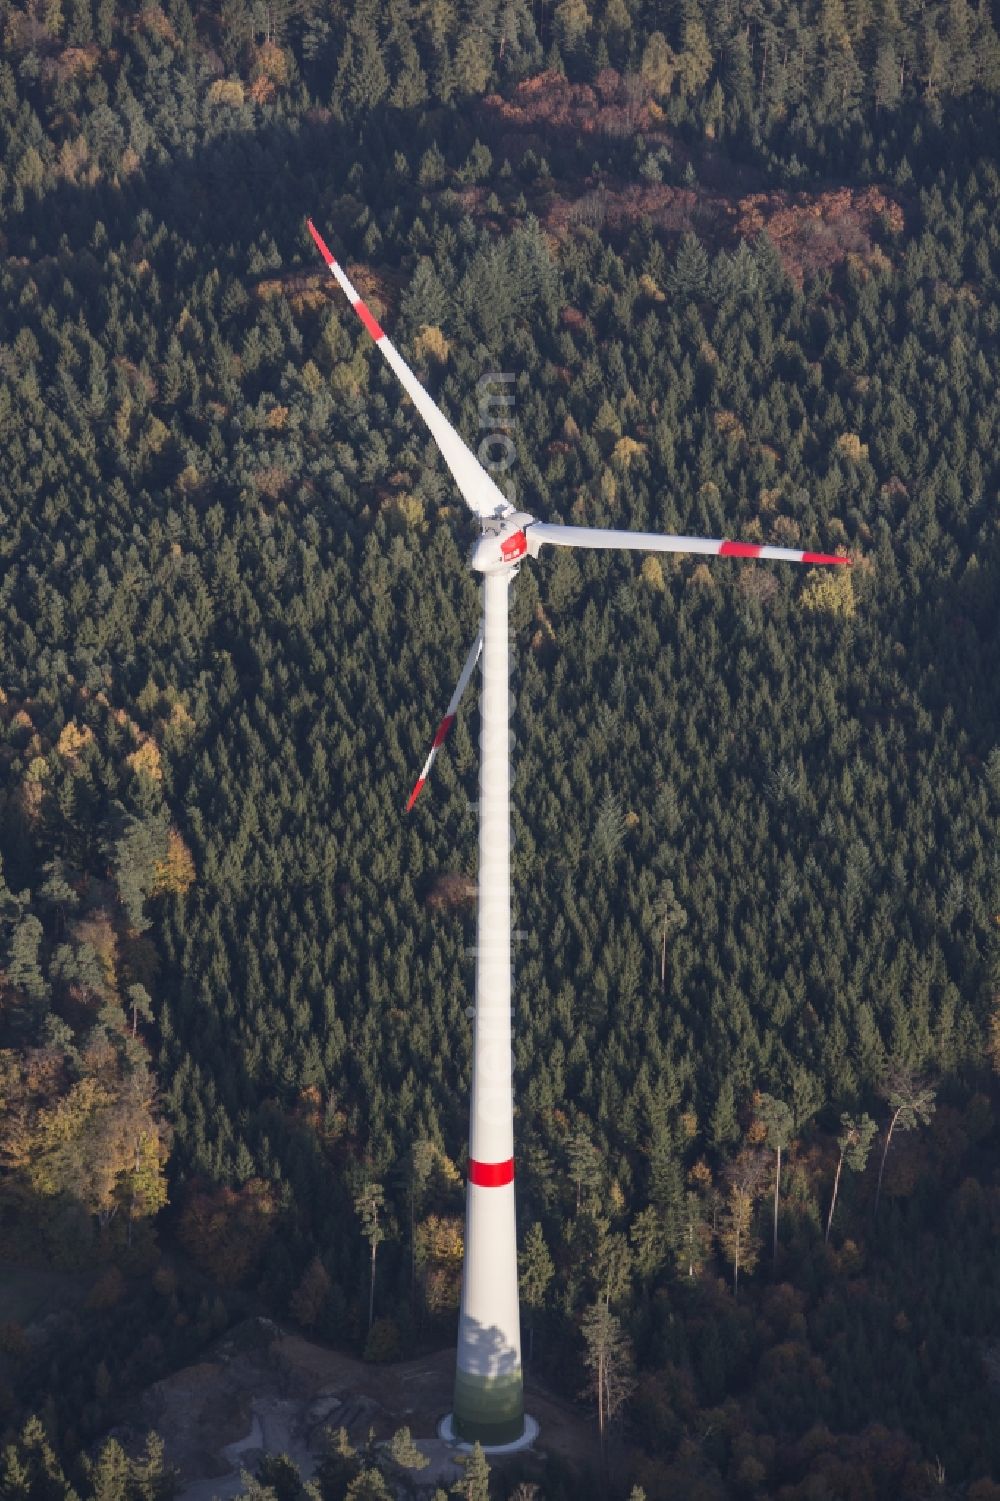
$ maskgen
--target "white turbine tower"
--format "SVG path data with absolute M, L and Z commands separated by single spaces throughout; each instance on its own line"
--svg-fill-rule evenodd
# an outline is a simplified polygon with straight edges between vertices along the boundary
M 471 553 L 471 567 L 483 575 L 483 616 L 481 628 L 407 806 L 412 809 L 482 651 L 480 827 L 476 972 L 465 1250 L 452 1431 L 460 1440 L 494 1446 L 517 1442 L 525 1432 L 519 1320 L 514 1183 L 511 1006 L 510 817 L 508 614 L 510 587 L 523 559 L 537 556 L 542 545 L 713 555 L 823 565 L 849 564 L 848 558 L 777 547 L 702 538 L 548 524 L 515 510 L 429 396 L 380 327 L 310 220 L 307 225 L 321 256 L 429 428 L 465 500 L 480 522 L 480 536 Z

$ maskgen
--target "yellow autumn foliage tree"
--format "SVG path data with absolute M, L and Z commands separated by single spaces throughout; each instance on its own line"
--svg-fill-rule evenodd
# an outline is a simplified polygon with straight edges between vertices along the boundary
M 154 454 L 160 453 L 170 437 L 170 430 L 158 417 L 154 415 L 149 418 L 144 431 L 143 438 L 144 445 L 147 452 Z
M 662 98 L 670 93 L 678 67 L 678 60 L 661 31 L 655 31 L 650 34 L 643 53 L 640 70 L 643 80 L 655 95 Z
M 391 509 L 401 520 L 408 530 L 423 530 L 425 526 L 425 514 L 424 505 L 420 498 L 409 493 L 405 492 L 394 497 L 391 503 Z
M 48 762 L 43 756 L 34 756 L 29 763 L 25 778 L 27 782 L 40 784 L 48 778 L 50 773 L 50 767 Z
M 414 341 L 414 354 L 421 361 L 429 361 L 443 366 L 450 356 L 450 345 L 441 330 L 433 325 L 423 325 Z
M 645 445 L 629 436 L 624 436 L 615 443 L 612 453 L 612 463 L 620 470 L 624 472 L 629 469 L 633 460 L 645 452 Z
M 814 569 L 810 571 L 800 596 L 800 609 L 811 612 L 823 612 L 847 618 L 853 618 L 856 612 L 852 573 L 848 567 Z
M 555 9 L 554 16 L 556 34 L 559 46 L 571 54 L 581 43 L 592 23 L 592 18 L 584 0 L 561 0 Z
M 80 727 L 75 720 L 69 720 L 63 728 L 57 741 L 56 748 L 58 754 L 63 758 L 69 760 L 75 760 L 83 749 L 93 740 L 93 733 L 88 726 Z
M 238 79 L 218 79 L 212 83 L 208 90 L 207 95 L 208 102 L 213 105 L 223 105 L 238 109 L 243 105 L 245 96 L 242 82 Z
M 167 838 L 167 850 L 164 858 L 156 862 L 154 869 L 154 881 L 151 894 L 156 895 L 169 893 L 182 895 L 194 881 L 196 872 L 192 855 L 178 829 L 170 828 Z
M 331 371 L 331 385 L 336 398 L 354 403 L 360 400 L 367 387 L 369 365 L 365 358 L 365 349 L 360 345 L 351 360 L 339 362 Z
M 255 76 L 266 78 L 274 84 L 283 85 L 288 81 L 290 69 L 289 56 L 282 47 L 272 40 L 267 40 L 257 50 L 254 65 Z
M 727 409 L 720 409 L 714 413 L 713 420 L 717 432 L 722 436 L 732 441 L 742 441 L 745 437 L 745 428 L 735 413 Z
M 183 703 L 178 700 L 171 707 L 169 718 L 159 724 L 162 733 L 163 745 L 167 750 L 183 748 L 196 728 L 195 721 Z
M 125 760 L 137 777 L 145 777 L 154 782 L 161 782 L 163 774 L 160 749 L 154 740 L 148 738 L 132 753 Z
M 706 588 L 715 589 L 716 583 L 712 571 L 706 563 L 699 563 L 693 570 L 687 581 L 688 587 Z
M 78 1058 L 83 1077 L 70 1077 L 64 1058 L 39 1059 L 11 1053 L 0 1055 L 0 1161 L 8 1176 L 8 1203 L 30 1207 L 30 1217 L 45 1226 L 37 1211 L 38 1200 L 79 1207 L 104 1231 L 113 1225 L 123 1226 L 129 1242 L 136 1222 L 151 1218 L 166 1202 L 165 1165 L 168 1153 L 168 1131 L 156 1115 L 154 1082 L 145 1068 L 126 1066 L 118 1050 L 107 1042 L 86 1049 Z M 48 1233 L 58 1240 L 75 1221 L 51 1216 Z M 53 1244 L 52 1249 L 77 1256 L 84 1247 Z
M 867 461 L 869 453 L 868 445 L 862 442 L 857 434 L 850 432 L 845 432 L 838 437 L 836 445 L 838 452 L 853 463 Z
M 108 994 L 114 994 L 117 984 L 118 962 L 118 938 L 109 913 L 103 908 L 93 908 L 73 923 L 70 931 L 74 942 L 79 945 L 88 945 L 96 956 Z
M 421 1270 L 425 1305 L 430 1313 L 439 1313 L 458 1306 L 461 1287 L 461 1274 L 464 1245 L 462 1221 L 456 1217 L 430 1214 L 416 1227 L 414 1239 L 416 1263 Z
M 704 87 L 712 71 L 713 59 L 710 41 L 704 24 L 699 20 L 691 18 L 684 23 L 682 34 L 683 47 L 676 60 L 676 67 L 682 92 L 686 97 L 690 97 Z

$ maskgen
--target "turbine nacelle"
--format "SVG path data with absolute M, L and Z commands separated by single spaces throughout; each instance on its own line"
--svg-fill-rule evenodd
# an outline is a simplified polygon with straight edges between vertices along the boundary
M 489 519 L 484 522 L 482 533 L 470 553 L 470 564 L 473 570 L 486 574 L 500 572 L 514 568 L 531 552 L 533 556 L 537 556 L 537 549 L 531 549 L 526 530 L 536 523 L 536 518 L 526 512 L 512 511 L 502 517 Z

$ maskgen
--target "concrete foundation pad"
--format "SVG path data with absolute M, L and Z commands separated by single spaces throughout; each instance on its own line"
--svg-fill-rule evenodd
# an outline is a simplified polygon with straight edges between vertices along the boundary
M 538 1422 L 529 1415 L 524 1414 L 524 1430 L 520 1438 L 504 1444 L 482 1444 L 484 1454 L 500 1456 L 516 1453 L 530 1448 L 538 1437 L 540 1430 Z M 438 1437 L 462 1453 L 470 1453 L 475 1446 L 458 1438 L 454 1433 L 452 1415 L 449 1414 L 438 1423 Z

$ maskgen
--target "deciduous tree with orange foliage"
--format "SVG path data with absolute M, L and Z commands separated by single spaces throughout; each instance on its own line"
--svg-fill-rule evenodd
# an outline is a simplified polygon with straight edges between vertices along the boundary
M 258 1265 L 277 1220 L 279 1207 L 277 1195 L 272 1185 L 255 1177 L 236 1190 L 224 1186 L 198 1185 L 192 1189 L 181 1214 L 179 1236 L 182 1244 L 198 1265 L 222 1285 L 229 1287 L 239 1285 Z

